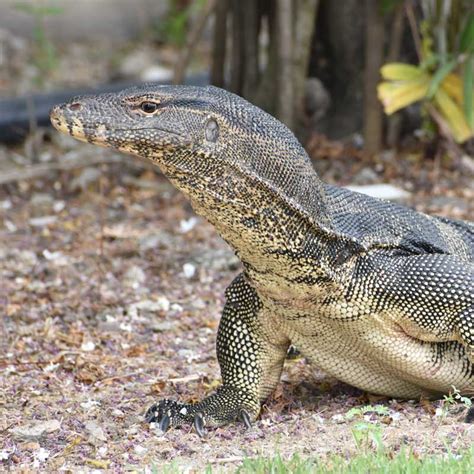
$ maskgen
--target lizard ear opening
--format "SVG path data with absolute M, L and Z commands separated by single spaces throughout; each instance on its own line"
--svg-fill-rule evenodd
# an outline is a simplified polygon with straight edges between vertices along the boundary
M 215 143 L 217 140 L 219 136 L 219 127 L 215 119 L 211 118 L 206 123 L 205 137 L 207 141 Z

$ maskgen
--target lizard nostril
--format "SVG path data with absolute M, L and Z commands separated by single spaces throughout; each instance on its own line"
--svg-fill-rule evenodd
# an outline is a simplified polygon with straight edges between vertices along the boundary
M 78 102 L 74 102 L 74 103 L 68 105 L 69 110 L 74 111 L 78 111 L 82 109 L 82 104 Z

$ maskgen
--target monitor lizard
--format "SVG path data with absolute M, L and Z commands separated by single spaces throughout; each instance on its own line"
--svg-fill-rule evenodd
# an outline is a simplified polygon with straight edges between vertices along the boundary
M 399 205 L 323 183 L 317 175 L 306 152 L 290 130 L 273 117 L 238 96 L 215 87 L 167 86 L 143 85 L 117 93 L 78 97 L 51 110 L 51 121 L 58 130 L 84 141 L 150 159 L 189 200 L 197 213 L 205 217 L 234 250 L 243 264 L 243 272 L 229 285 L 217 336 L 217 355 L 223 382 L 217 391 L 195 405 L 164 399 L 148 409 L 146 420 L 156 422 L 164 432 L 171 426 L 192 423 L 201 436 L 206 426 L 221 425 L 240 419 L 247 427 L 258 417 L 261 405 L 278 383 L 289 345 L 295 345 L 308 360 L 331 375 L 362 390 L 398 398 L 438 397 L 455 387 L 465 394 L 474 394 L 474 223 L 430 216 Z

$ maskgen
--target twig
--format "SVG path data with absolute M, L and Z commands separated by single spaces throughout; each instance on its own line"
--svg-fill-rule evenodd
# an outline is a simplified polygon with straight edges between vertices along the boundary
M 102 163 L 100 166 L 100 175 L 98 184 L 99 190 L 100 199 L 99 204 L 99 224 L 100 228 L 99 245 L 99 260 L 98 264 L 99 274 L 99 286 L 98 290 L 99 296 L 100 301 L 102 301 L 102 290 L 105 279 L 105 271 L 102 265 L 104 261 L 104 244 L 105 240 L 104 233 L 105 222 L 104 189 L 104 180 L 105 164 Z
M 63 162 L 33 165 L 25 167 L 18 167 L 13 169 L 13 170 L 0 175 L 0 185 L 12 182 L 38 178 L 45 176 L 55 171 L 66 171 L 104 163 L 116 163 L 124 161 L 123 157 L 116 155 L 112 155 L 108 156 L 97 156 L 86 160 L 82 157 L 74 160 L 70 160 Z
M 208 462 L 211 464 L 220 464 L 229 463 L 240 462 L 248 458 L 241 456 L 231 456 L 233 457 L 229 457 L 210 459 Z
M 175 67 L 174 76 L 173 80 L 174 84 L 180 84 L 184 81 L 185 73 L 193 53 L 202 34 L 205 26 L 208 20 L 215 8 L 217 0 L 208 0 L 206 5 L 203 9 L 192 28 L 187 38 L 186 44 L 183 49 L 182 53 L 179 57 Z
M 138 375 L 144 375 L 144 371 L 134 371 L 136 372 L 132 372 L 125 374 L 114 376 L 108 377 L 98 380 L 93 385 L 106 383 L 115 380 L 122 379 L 132 377 Z
M 132 161 L 123 156 L 117 155 L 93 156 L 86 159 L 82 157 L 65 161 L 52 163 L 33 165 L 22 167 L 17 167 L 8 172 L 4 173 L 0 175 L 0 185 L 20 181 L 39 178 L 48 175 L 53 172 L 62 171 L 68 171 L 96 165 L 112 163 L 126 163 L 127 167 L 138 170 L 150 170 L 157 171 L 158 169 L 156 165 L 146 159 L 138 157 Z
M 163 379 L 158 380 L 158 381 L 162 380 L 166 381 L 173 383 L 185 383 L 199 380 L 203 377 L 202 376 L 198 374 L 193 374 L 191 375 L 179 378 Z
M 407 0 L 405 4 L 405 9 L 410 28 L 413 38 L 419 61 L 423 60 L 422 59 L 422 49 L 419 32 L 417 27 L 416 20 L 412 5 L 410 0 Z

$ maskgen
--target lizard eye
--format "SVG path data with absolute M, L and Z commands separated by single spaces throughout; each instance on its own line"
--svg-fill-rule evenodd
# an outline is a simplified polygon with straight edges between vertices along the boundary
M 213 118 L 209 119 L 206 125 L 205 136 L 206 140 L 210 142 L 216 142 L 218 138 L 219 134 L 219 127 L 217 123 Z
M 149 101 L 145 101 L 140 104 L 140 109 L 145 113 L 149 114 L 153 114 L 158 108 L 158 104 L 154 102 Z

